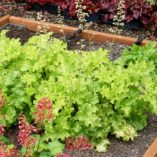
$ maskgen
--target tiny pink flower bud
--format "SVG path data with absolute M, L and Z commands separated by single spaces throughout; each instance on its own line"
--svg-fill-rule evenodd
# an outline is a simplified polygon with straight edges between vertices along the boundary
M 3 135 L 5 131 L 2 125 L 0 123 L 0 135 Z

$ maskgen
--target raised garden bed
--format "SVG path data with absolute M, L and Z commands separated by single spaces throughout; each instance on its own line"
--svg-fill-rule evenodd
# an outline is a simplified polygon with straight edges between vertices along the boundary
M 147 28 L 149 29 L 145 29 L 141 27 L 140 26 L 135 26 L 139 24 L 138 23 L 137 21 L 137 24 L 135 19 L 135 22 L 133 21 L 130 22 L 133 23 L 133 26 L 128 26 L 127 24 L 127 28 L 131 27 L 129 28 L 131 29 L 123 29 L 122 35 L 127 36 L 133 37 L 137 38 L 140 35 L 145 36 L 145 39 L 156 40 L 156 32 L 150 29 L 152 27 L 148 26 Z M 13 15 L 27 18 L 36 19 L 37 17 L 37 12 L 39 11 L 31 10 L 26 10 L 25 7 L 21 7 L 26 5 L 27 4 L 19 3 L 19 4 L 14 3 L 10 5 L 11 10 L 7 12 L 8 11 L 4 12 Z M 110 33 L 109 28 L 112 28 L 113 30 L 117 27 L 111 25 L 99 23 L 93 23 L 90 27 L 90 29 L 95 30 L 101 32 Z M 60 20 L 59 20 L 57 15 L 49 13 L 45 13 L 44 16 L 49 22 L 54 23 L 59 23 Z M 77 20 L 70 20 L 66 18 L 63 20 L 65 25 L 71 26 L 78 27 L 79 24 Z M 154 13 L 154 18 L 152 17 L 155 21 L 156 13 Z M 135 28 L 137 27 L 140 27 L 139 29 Z M 9 7 L 9 5 L 5 6 L 8 7 Z M 154 20 L 154 24 L 156 23 Z M 32 5 L 35 6 L 35 5 L 36 4 Z M 65 11 L 64 11 L 65 13 L 67 12 Z M 64 18 L 63 15 L 62 18 Z M 45 8 L 44 5 L 43 7 Z M 64 1 L 63 3 L 65 3 Z M 54 10 L 56 10 L 55 8 Z
M 105 154 L 106 153 L 100 153 L 100 154 L 93 151 L 75 152 L 71 152 L 70 155 L 73 156 L 89 157 L 89 156 L 93 157 L 97 156 L 108 157 L 118 155 L 118 157 L 122 157 L 125 156 L 130 157 L 130 155 L 135 157 L 137 156 L 141 156 L 143 155 L 145 150 L 148 146 L 153 140 L 156 136 L 157 128 L 155 127 L 156 121 L 156 116 L 154 120 L 150 118 L 150 122 L 148 126 L 144 131 L 147 134 L 141 135 L 136 141 L 132 143 L 128 143 L 122 142 L 116 139 L 111 136 L 111 146 L 109 152 Z M 113 42 L 117 42 L 123 44 L 131 45 L 136 42 L 136 39 L 134 38 L 127 37 L 115 35 L 111 35 L 109 34 L 92 31 L 87 30 L 82 33 L 82 37 L 86 39 L 87 40 L 97 42 L 104 42 L 108 41 Z M 7 16 L 4 17 L 0 19 L 0 25 L 3 26 L 3 25 L 9 23 L 22 25 L 27 27 L 23 29 L 27 32 L 24 33 L 29 33 L 33 35 L 34 33 L 30 31 L 36 31 L 39 24 L 39 22 L 32 20 L 7 15 Z M 49 30 L 53 32 L 66 34 L 73 33 L 77 30 L 77 28 L 54 24 L 49 24 L 43 23 L 48 26 Z M 156 157 L 156 153 L 154 150 L 153 152 L 148 150 L 145 155 L 144 157 Z M 13 38 L 19 37 L 16 35 L 11 37 L 12 32 L 10 30 L 10 35 L 8 31 L 8 37 Z M 148 44 L 151 41 L 143 40 L 142 45 Z M 137 146 L 140 146 L 139 150 L 136 150 L 138 149 L 134 147 L 135 142 Z M 151 149 L 156 147 L 154 143 L 150 148 Z M 152 156 L 148 156 L 149 152 L 152 152 Z M 114 153 L 116 154 L 112 154 L 113 150 L 117 150 Z M 131 149 L 131 152 L 129 152 L 129 149 Z M 103 44 L 101 43 L 100 48 Z M 27 38 L 29 39 L 29 35 Z M 150 135 L 149 131 L 151 131 Z M 126 151 L 124 149 L 125 147 Z

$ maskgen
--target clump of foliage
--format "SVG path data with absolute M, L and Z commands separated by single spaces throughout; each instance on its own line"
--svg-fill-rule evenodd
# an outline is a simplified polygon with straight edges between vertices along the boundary
M 131 0 L 125 0 L 125 16 L 124 21 L 127 23 L 134 20 L 138 20 L 146 26 L 150 21 L 150 19 L 153 13 L 153 5 L 152 5 L 144 0 L 135 0 L 129 1 Z M 101 10 L 105 11 L 105 15 L 104 16 L 105 20 L 112 19 L 114 19 L 114 17 L 117 13 L 117 8 L 120 1 L 121 0 L 100 0 L 101 2 Z
M 145 1 L 150 3 L 152 5 L 156 5 L 157 3 L 157 1 L 155 0 L 145 0 Z
M 34 150 L 29 150 L 29 155 L 31 152 L 35 156 L 50 154 L 53 155 L 61 153 L 64 147 L 63 144 L 66 139 L 75 138 L 71 141 L 78 144 L 71 147 L 76 148 L 83 146 L 77 142 L 80 136 L 87 142 L 86 148 L 94 147 L 99 151 L 105 151 L 108 144 L 108 134 L 112 134 L 126 141 L 133 140 L 137 135 L 137 131 L 143 129 L 147 123 L 147 112 L 157 114 L 157 90 L 156 86 L 157 82 L 157 50 L 153 43 L 144 47 L 132 46 L 129 51 L 127 48 L 121 57 L 115 61 L 110 61 L 106 50 L 100 49 L 96 51 L 88 52 L 81 52 L 77 53 L 72 51 L 67 50 L 65 43 L 58 39 L 50 40 L 50 34 L 35 36 L 30 39 L 27 43 L 23 45 L 16 39 L 11 40 L 5 37 L 5 32 L 0 33 L 0 45 L 1 49 L 0 58 L 0 89 L 3 94 L 0 98 L 6 101 L 1 105 L 0 116 L 0 124 L 4 127 L 8 128 L 13 125 L 18 123 L 18 118 L 20 121 L 20 125 L 26 127 L 28 131 L 27 133 L 29 138 L 33 139 Z M 28 123 L 32 123 L 32 125 L 36 125 L 39 134 L 35 132 L 34 135 L 30 135 L 33 129 Z M 24 148 L 21 153 L 28 153 Z M 21 131 L 20 139 L 24 138 Z M 24 141 L 20 141 L 26 148 Z M 89 140 L 91 144 L 87 141 Z

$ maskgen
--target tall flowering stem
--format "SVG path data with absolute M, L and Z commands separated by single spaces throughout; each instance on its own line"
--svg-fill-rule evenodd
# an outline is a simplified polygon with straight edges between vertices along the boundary
M 87 24 L 86 16 L 87 17 L 90 15 L 84 10 L 86 10 L 86 6 L 83 4 L 84 0 L 75 0 L 75 2 L 76 14 L 80 23 L 79 25 L 79 29 L 84 30 L 86 26 L 87 27 L 88 27 Z
M 65 149 L 68 151 L 78 150 L 82 150 L 91 149 L 92 147 L 92 145 L 86 137 L 81 136 L 79 137 L 78 138 L 74 140 L 72 137 L 68 137 L 66 140 L 65 145 Z
M 2 125 L 0 123 L 0 135 L 3 135 L 5 131 Z
M 29 153 L 31 146 L 32 146 L 36 143 L 36 139 L 32 136 L 31 137 L 31 133 L 39 131 L 37 129 L 37 128 L 31 125 L 27 122 L 26 117 L 22 114 L 20 114 L 19 119 L 19 129 L 18 140 L 21 145 L 26 148 L 26 155 L 27 157 L 30 156 L 30 151 Z
M 37 105 L 37 111 L 33 114 L 35 114 L 35 122 L 36 124 L 40 124 L 42 126 L 44 125 L 46 121 L 51 121 L 52 119 L 52 103 L 49 98 L 42 98 Z
M 126 19 L 125 14 L 126 14 L 125 9 L 126 0 L 119 0 L 117 11 L 117 12 L 113 19 L 113 24 L 117 27 L 114 29 L 110 29 L 110 32 L 118 34 L 121 34 L 122 32 L 122 28 L 124 25 L 125 17 Z

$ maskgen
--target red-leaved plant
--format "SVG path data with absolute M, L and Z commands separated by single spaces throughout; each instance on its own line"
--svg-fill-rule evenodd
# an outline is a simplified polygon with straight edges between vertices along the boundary
M 151 30 L 156 31 L 157 31 L 157 11 L 153 13 L 151 19 Z
M 150 21 L 150 19 L 153 13 L 153 7 L 148 3 L 144 0 L 126 0 L 125 10 L 126 12 L 126 22 L 129 22 L 135 19 L 139 19 L 144 25 L 147 25 Z
M 44 125 L 46 121 L 51 121 L 52 119 L 52 103 L 49 98 L 44 98 L 40 99 L 38 104 L 37 105 L 37 111 L 33 114 L 35 114 L 35 124 L 40 124 L 42 126 Z
M 75 141 L 72 137 L 68 137 L 65 142 L 65 148 L 67 151 L 80 150 L 92 149 L 92 145 L 86 137 L 81 136 L 75 139 Z
M 3 135 L 5 131 L 2 125 L 0 123 L 0 135 Z
M 26 156 L 29 156 L 30 154 L 30 148 L 36 143 L 36 139 L 31 135 L 33 132 L 37 132 L 38 131 L 36 127 L 33 126 L 28 123 L 24 114 L 20 114 L 19 119 L 19 128 L 18 141 L 21 145 L 22 146 L 26 148 Z
M 129 22 L 137 19 L 142 22 L 145 26 L 149 24 L 151 17 L 153 14 L 154 10 L 152 5 L 144 0 L 126 0 L 125 11 L 126 12 L 125 19 L 126 22 Z M 91 14 L 99 11 L 103 13 L 104 15 L 104 19 L 107 20 L 111 19 L 112 20 L 115 15 L 117 11 L 117 7 L 119 2 L 119 0 L 84 0 L 83 3 L 84 6 L 86 6 L 86 11 Z M 59 6 L 64 10 L 66 9 L 69 10 L 69 15 L 72 16 L 76 15 L 75 0 L 26 0 L 31 4 L 37 4 L 37 3 L 41 5 L 48 4 L 53 4 Z M 18 1 L 20 0 L 15 0 Z
M 7 145 L 2 142 L 0 142 L 0 157 L 20 157 L 20 153 L 16 147 L 14 146 L 13 148 L 9 148 L 8 145 Z

